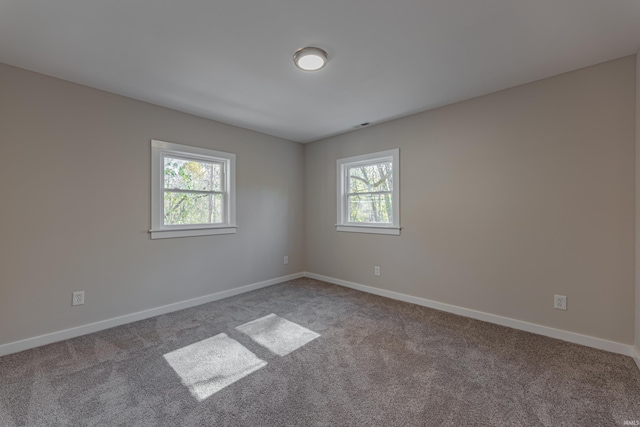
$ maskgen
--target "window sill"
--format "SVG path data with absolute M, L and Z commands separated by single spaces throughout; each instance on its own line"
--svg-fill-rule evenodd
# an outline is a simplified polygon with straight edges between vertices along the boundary
M 149 230 L 151 240 L 152 239 L 178 238 L 181 237 L 204 236 L 210 235 L 231 234 L 235 234 L 238 226 L 220 226 L 218 227 L 187 228 L 177 229 L 156 229 Z
M 397 235 L 401 235 L 400 234 L 401 227 L 378 226 L 370 225 L 342 225 L 338 224 L 336 227 L 336 231 L 343 232 L 367 233 L 372 234 Z

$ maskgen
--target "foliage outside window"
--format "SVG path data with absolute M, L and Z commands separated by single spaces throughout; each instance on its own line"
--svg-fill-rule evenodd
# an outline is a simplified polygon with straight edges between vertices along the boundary
M 222 198 L 224 194 L 222 190 L 223 172 L 223 163 L 191 159 L 185 159 L 174 156 L 164 156 L 164 205 L 163 220 L 165 225 L 204 224 L 218 224 L 223 223 L 223 202 Z
M 235 233 L 235 193 L 234 189 L 235 167 L 235 155 L 206 149 L 152 140 L 152 221 L 151 238 L 184 237 L 188 236 Z
M 338 212 L 337 231 L 345 231 L 385 234 L 400 234 L 399 217 L 399 149 L 340 159 L 337 161 L 338 203 Z

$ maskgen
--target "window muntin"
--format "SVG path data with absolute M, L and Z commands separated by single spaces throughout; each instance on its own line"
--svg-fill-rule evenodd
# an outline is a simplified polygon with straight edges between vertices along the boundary
M 188 236 L 235 233 L 235 155 L 208 149 L 152 140 L 152 219 L 151 238 L 184 237 Z
M 344 231 L 387 234 L 399 234 L 399 149 L 340 159 L 337 161 L 338 201 L 338 219 L 336 227 L 338 231 Z

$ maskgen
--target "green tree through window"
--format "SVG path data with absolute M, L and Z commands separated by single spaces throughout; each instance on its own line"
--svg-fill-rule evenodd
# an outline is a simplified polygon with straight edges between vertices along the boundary
M 164 225 L 201 224 L 215 224 L 223 222 L 222 164 L 169 157 L 164 157 Z
M 336 231 L 395 235 L 400 235 L 400 213 L 399 174 L 400 170 L 399 149 L 392 149 L 378 152 L 337 159 L 336 163 L 337 179 L 337 220 Z
M 236 220 L 236 193 L 235 176 L 236 154 L 157 140 L 151 140 L 151 224 L 150 235 L 151 239 L 162 239 L 180 237 L 205 236 L 223 234 L 235 234 L 237 229 Z
M 350 167 L 348 172 L 349 180 L 348 202 L 349 210 L 349 221 L 359 223 L 390 223 L 392 218 L 392 176 L 392 162 L 379 163 L 354 167 Z

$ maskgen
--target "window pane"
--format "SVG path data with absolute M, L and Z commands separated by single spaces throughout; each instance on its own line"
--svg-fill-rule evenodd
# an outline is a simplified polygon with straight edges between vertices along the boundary
M 221 167 L 221 163 L 211 163 L 201 161 L 164 157 L 164 188 L 169 189 L 182 189 L 208 191 L 222 191 Z
M 164 225 L 210 224 L 223 223 L 223 198 L 221 194 L 201 194 L 170 192 L 164 192 Z
M 392 190 L 392 162 L 382 162 L 373 164 L 354 167 L 350 167 L 348 171 L 349 185 L 349 193 L 365 192 L 388 191 Z
M 348 197 L 349 217 L 349 222 L 364 223 L 392 223 L 392 194 L 369 194 L 367 195 L 352 195 Z

